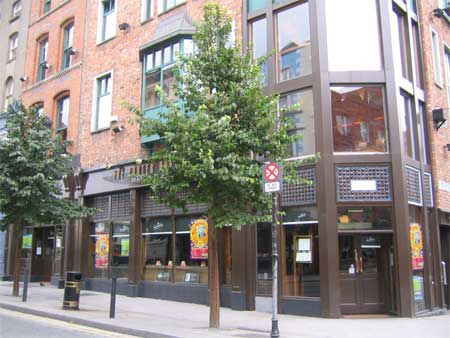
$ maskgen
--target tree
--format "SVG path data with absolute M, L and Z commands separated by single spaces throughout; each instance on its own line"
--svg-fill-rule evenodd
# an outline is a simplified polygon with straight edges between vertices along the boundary
M 173 207 L 182 207 L 191 202 L 206 204 L 209 229 L 209 244 L 210 327 L 218 328 L 220 324 L 219 278 L 217 240 L 217 230 L 225 226 L 239 227 L 271 219 L 271 198 L 262 192 L 261 167 L 265 159 L 280 160 L 287 157 L 288 145 L 294 139 L 286 133 L 290 123 L 283 118 L 277 118 L 278 96 L 264 96 L 262 76 L 259 65 L 265 62 L 264 58 L 253 63 L 250 52 L 243 52 L 239 46 L 230 45 L 231 20 L 217 4 L 207 4 L 204 8 L 203 22 L 198 25 L 194 37 L 195 51 L 190 55 L 179 55 L 175 72 L 176 84 L 174 90 L 178 99 L 175 103 L 168 99 L 161 88 L 157 89 L 167 109 L 160 113 L 158 119 L 148 119 L 141 111 L 129 106 L 137 115 L 142 134 L 146 136 L 159 135 L 164 146 L 148 158 L 149 163 L 166 163 L 152 175 L 140 177 L 143 182 L 150 185 L 156 196 Z M 180 200 L 180 192 L 191 191 L 187 198 Z
M 54 135 L 48 124 L 46 117 L 38 114 L 36 108 L 31 107 L 29 112 L 19 100 L 8 106 L 6 127 L 7 131 L 7 137 L 0 141 L 0 214 L 4 215 L 0 222 L 0 228 L 4 230 L 12 224 L 16 239 L 13 295 L 18 295 L 22 230 L 25 225 L 40 224 L 60 224 L 69 219 L 86 217 L 94 211 L 81 206 L 78 202 L 63 198 L 61 189 L 63 175 L 70 175 L 72 160 L 66 149 L 71 144 L 67 141 L 61 142 L 60 138 Z

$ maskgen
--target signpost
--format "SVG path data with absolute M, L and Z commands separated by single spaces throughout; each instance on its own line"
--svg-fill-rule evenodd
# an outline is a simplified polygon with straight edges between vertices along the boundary
M 278 222 L 279 196 L 279 192 L 282 191 L 282 167 L 281 163 L 270 162 L 262 167 L 263 191 L 266 193 L 272 193 L 273 200 L 272 217 L 272 302 L 273 312 L 272 319 L 271 338 L 279 338 L 278 319 L 277 311 L 278 309 L 278 250 L 277 246 L 278 240 L 278 230 L 277 226 Z

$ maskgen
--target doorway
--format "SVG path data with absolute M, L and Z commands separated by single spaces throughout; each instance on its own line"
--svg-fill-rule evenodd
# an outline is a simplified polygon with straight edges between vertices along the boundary
M 348 234 L 339 236 L 340 274 L 341 302 L 341 310 L 342 314 L 375 314 L 386 313 L 389 307 L 388 302 L 390 295 L 391 286 L 389 275 L 389 259 L 390 237 L 385 235 L 363 234 Z
M 53 255 L 55 235 L 54 237 L 54 227 L 43 227 L 41 228 L 34 228 L 34 235 L 33 233 L 34 242 L 32 248 L 31 276 L 33 281 L 50 281 L 52 272 Z
M 446 307 L 450 309 L 450 285 L 449 287 L 450 282 L 449 277 L 450 279 L 450 227 L 441 226 L 440 230 L 441 248 L 441 278 L 444 289 L 444 308 Z

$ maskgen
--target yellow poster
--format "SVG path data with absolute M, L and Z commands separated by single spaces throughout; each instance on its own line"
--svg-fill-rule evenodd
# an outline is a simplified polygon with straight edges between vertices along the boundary
M 208 259 L 208 222 L 204 219 L 198 219 L 193 221 L 190 232 L 191 246 L 191 259 Z
M 413 270 L 422 270 L 424 267 L 423 238 L 420 224 L 416 223 L 410 223 L 410 240 L 411 248 L 412 264 Z
M 109 236 L 108 234 L 104 234 L 102 235 L 97 235 L 96 237 L 95 258 L 95 267 L 99 269 L 104 269 L 108 268 L 109 264 Z

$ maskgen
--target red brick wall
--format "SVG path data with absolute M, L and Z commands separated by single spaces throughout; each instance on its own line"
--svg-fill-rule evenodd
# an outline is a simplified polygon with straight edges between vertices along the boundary
M 78 127 L 80 106 L 82 63 L 86 0 L 74 1 L 58 1 L 52 0 L 52 10 L 46 15 L 42 16 L 42 1 L 33 1 L 31 8 L 25 69 L 24 75 L 28 77 L 27 81 L 23 82 L 23 93 L 22 98 L 27 106 L 39 102 L 44 102 L 44 112 L 52 119 L 54 128 L 56 126 L 57 100 L 62 92 L 69 92 L 70 97 L 68 139 L 75 143 L 70 150 L 73 154 L 78 152 Z M 63 49 L 64 27 L 69 21 L 74 21 L 74 39 L 73 48 L 78 51 L 72 60 L 72 67 L 61 71 Z M 50 66 L 46 73 L 46 77 L 43 81 L 37 82 L 39 58 L 39 40 L 44 35 L 48 35 L 48 52 L 47 61 Z
M 422 45 L 424 56 L 425 87 L 427 98 L 427 109 L 429 121 L 429 125 L 431 149 L 432 165 L 435 189 L 437 196 L 435 196 L 437 207 L 450 212 L 450 193 L 439 188 L 438 182 L 443 181 L 450 184 L 450 153 L 444 145 L 450 143 L 450 121 L 447 126 L 442 126 L 437 132 L 433 124 L 431 110 L 438 107 L 445 108 L 450 108 L 448 93 L 450 92 L 447 86 L 447 75 L 445 71 L 444 44 L 450 47 L 450 23 L 444 18 L 437 18 L 431 13 L 437 6 L 437 1 L 419 1 L 420 26 L 422 39 Z M 443 80 L 443 88 L 435 84 L 432 53 L 431 34 L 431 28 L 438 33 L 442 76 Z M 446 109 L 447 118 L 450 118 L 449 113 L 450 109 Z
M 146 23 L 141 24 L 141 1 L 137 0 L 132 1 L 116 0 L 117 26 L 121 23 L 126 22 L 131 26 L 127 31 L 121 31 L 117 28 L 115 38 L 97 46 L 97 24 L 98 0 L 91 0 L 87 11 L 89 18 L 86 64 L 82 95 L 82 103 L 80 117 L 80 149 L 82 165 L 85 168 L 99 167 L 107 165 L 135 159 L 146 155 L 146 151 L 142 148 L 137 126 L 128 122 L 133 115 L 120 105 L 124 100 L 140 108 L 141 103 L 142 73 L 142 64 L 139 58 L 139 47 L 150 41 L 160 20 L 184 10 L 195 20 L 199 20 L 202 15 L 202 5 L 208 1 L 196 0 L 191 0 L 158 16 L 155 0 L 154 18 Z M 126 127 L 122 132 L 115 134 L 111 129 L 96 133 L 90 133 L 94 79 L 101 74 L 113 70 L 112 116 L 118 116 L 118 124 Z M 237 0 L 220 1 L 221 5 L 229 9 L 236 22 L 237 41 L 241 40 L 242 1 Z

